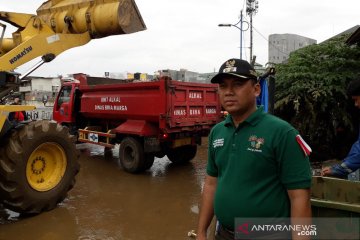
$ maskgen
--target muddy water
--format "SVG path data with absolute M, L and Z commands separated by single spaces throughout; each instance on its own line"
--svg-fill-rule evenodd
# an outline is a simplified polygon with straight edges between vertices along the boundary
M 198 154 L 192 162 L 183 166 L 177 166 L 168 161 L 166 157 L 160 159 L 156 159 L 152 168 L 142 174 L 134 175 L 126 173 L 118 166 L 117 149 L 113 152 L 113 156 L 104 156 L 103 148 L 95 147 L 88 145 L 77 146 L 81 149 L 81 170 L 77 178 L 77 183 L 73 190 L 69 193 L 69 197 L 54 210 L 28 218 L 23 218 L 15 213 L 0 207 L 0 240 L 58 240 L 62 239 L 93 240 L 116 240 L 169 239 L 173 240 L 188 239 L 187 232 L 196 228 L 199 201 L 201 189 L 205 172 L 206 158 L 206 143 L 198 149 Z

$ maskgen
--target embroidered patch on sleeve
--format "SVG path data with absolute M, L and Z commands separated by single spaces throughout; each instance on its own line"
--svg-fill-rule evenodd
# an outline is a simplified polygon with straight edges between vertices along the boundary
M 221 139 L 217 139 L 213 141 L 213 148 L 222 147 L 224 144 L 224 139 L 223 138 Z

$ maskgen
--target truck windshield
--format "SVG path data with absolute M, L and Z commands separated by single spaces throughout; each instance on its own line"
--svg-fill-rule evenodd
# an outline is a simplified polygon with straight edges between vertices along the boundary
M 58 100 L 57 105 L 58 109 L 63 103 L 68 103 L 70 100 L 70 96 L 72 88 L 71 86 L 65 86 L 61 89 L 61 93 L 60 91 Z

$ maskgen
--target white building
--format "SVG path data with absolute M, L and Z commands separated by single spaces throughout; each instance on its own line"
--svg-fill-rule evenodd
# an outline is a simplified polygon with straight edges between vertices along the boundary
M 25 81 L 21 85 L 19 89 L 20 92 L 23 96 L 24 104 L 28 105 L 43 106 L 43 101 L 46 97 L 49 107 L 53 103 L 57 93 L 61 87 L 61 79 L 58 77 L 52 77 L 48 78 L 40 77 L 27 77 Z
M 313 39 L 294 34 L 271 34 L 269 37 L 269 57 L 268 62 L 271 63 L 277 63 L 275 64 L 281 63 L 285 61 L 289 58 L 290 53 L 294 51 L 309 45 L 318 43 L 317 42 L 317 41 Z

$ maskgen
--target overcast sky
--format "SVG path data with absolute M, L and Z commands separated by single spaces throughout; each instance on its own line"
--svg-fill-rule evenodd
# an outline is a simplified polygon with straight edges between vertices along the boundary
M 150 74 L 159 69 L 172 69 L 177 70 L 182 68 L 198 72 L 210 72 L 217 71 L 220 65 L 227 59 L 240 56 L 240 31 L 234 27 L 218 27 L 218 23 L 229 23 L 234 24 L 239 21 L 240 11 L 244 9 L 245 18 L 249 18 L 245 13 L 245 0 L 135 0 L 148 30 L 128 35 L 119 35 L 91 41 L 88 45 L 68 50 L 60 55 L 53 61 L 44 65 L 31 75 L 46 77 L 81 72 L 96 76 L 103 76 L 104 72 L 146 72 Z M 270 34 L 279 34 L 288 33 L 300 35 L 315 39 L 318 43 L 360 23 L 359 18 L 360 0 L 345 0 L 341 1 L 329 0 L 259 0 L 259 11 L 253 18 L 254 33 L 253 54 L 257 56 L 257 63 L 266 64 L 268 60 L 268 44 L 267 40 Z M 45 1 L 41 0 L 16 0 L 8 1 L 2 0 L 0 11 L 9 11 L 29 13 L 35 13 L 37 8 Z M 249 59 L 250 34 L 247 30 L 244 34 L 243 51 L 243 59 Z M 16 70 L 22 73 L 30 67 L 28 64 Z M 7 36 L 10 36 L 13 29 L 8 29 Z

